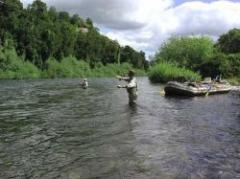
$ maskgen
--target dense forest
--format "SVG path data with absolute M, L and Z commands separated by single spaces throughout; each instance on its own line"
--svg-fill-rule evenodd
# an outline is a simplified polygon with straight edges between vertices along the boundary
M 154 67 L 152 69 L 150 73 L 150 80 L 158 82 L 163 82 L 177 78 L 181 77 L 185 80 L 190 80 L 194 76 L 200 75 L 203 77 L 209 77 L 215 78 L 218 74 L 225 78 L 238 80 L 239 82 L 240 76 L 240 29 L 235 28 L 224 34 L 223 33 L 215 43 L 211 38 L 203 36 L 197 37 L 198 36 L 180 37 L 172 37 L 162 44 L 155 56 L 152 62 Z M 192 72 L 195 72 L 195 75 L 189 75 L 188 70 L 192 70 Z M 184 70 L 187 73 L 182 73 L 182 67 Z M 175 70 L 172 69 L 173 65 Z
M 85 71 L 98 68 L 106 68 L 109 64 L 118 65 L 128 63 L 124 66 L 132 67 L 138 69 L 144 69 L 148 68 L 148 62 L 143 51 L 138 52 L 129 46 L 122 46 L 116 41 L 110 39 L 100 33 L 98 28 L 94 26 L 91 18 L 83 19 L 76 14 L 71 15 L 67 12 L 59 12 L 53 7 L 48 8 L 46 4 L 40 0 L 36 0 L 25 9 L 19 0 L 3 0 L 0 4 L 0 78 L 9 77 L 17 78 L 19 75 L 23 77 L 31 77 L 31 72 L 37 77 L 40 72 L 45 72 L 43 76 L 48 76 L 50 71 L 51 77 L 60 76 L 67 76 L 71 72 L 72 76 L 79 76 L 80 73 L 84 76 L 84 74 L 77 69 L 73 69 L 77 66 L 85 68 Z M 74 70 L 79 73 L 74 75 Z M 66 72 L 65 74 L 60 74 Z M 25 73 L 25 75 L 20 74 Z

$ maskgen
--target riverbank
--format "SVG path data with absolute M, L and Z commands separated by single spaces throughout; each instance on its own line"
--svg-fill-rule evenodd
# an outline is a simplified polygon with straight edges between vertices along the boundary
M 130 69 L 136 71 L 136 74 L 142 76 L 146 74 L 145 71 L 148 67 L 148 62 L 142 61 L 140 57 L 134 56 L 135 61 L 133 63 L 130 59 L 126 59 L 128 55 L 123 58 L 119 55 L 118 58 L 116 57 L 117 53 L 116 53 L 110 57 L 106 56 L 102 58 L 84 57 L 79 57 L 73 54 L 69 55 L 63 56 L 59 53 L 59 57 L 50 56 L 49 58 L 45 59 L 41 59 L 36 55 L 35 59 L 31 59 L 25 54 L 21 55 L 16 47 L 15 47 L 10 40 L 5 42 L 2 47 L 0 43 L 0 79 L 27 79 L 50 78 L 64 78 L 87 77 L 111 77 L 117 75 L 123 75 L 127 74 Z M 120 53 L 124 54 L 124 50 Z
M 84 60 L 78 59 L 72 56 L 66 57 L 63 58 L 59 61 L 54 58 L 48 59 L 44 68 L 45 69 L 41 69 L 32 63 L 17 55 L 16 51 L 13 49 L 5 49 L 4 53 L 0 53 L 0 69 L 0 79 L 28 79 L 51 78 L 65 78 L 88 77 L 112 77 L 118 75 L 123 75 L 127 74 L 130 69 L 136 70 L 136 76 L 142 76 L 146 75 L 145 69 L 140 69 L 134 68 L 132 64 L 128 63 L 123 63 L 119 64 L 113 63 L 104 65 L 100 62 L 92 64 Z
M 148 75 L 151 82 L 156 83 L 166 83 L 169 81 L 177 81 L 181 82 L 188 81 L 201 81 L 203 78 L 200 74 L 188 69 L 179 67 L 177 65 L 169 63 L 162 63 L 164 62 L 157 64 L 151 68 L 150 69 Z M 235 86 L 239 86 L 240 84 L 240 77 L 233 77 L 229 78 L 226 78 L 226 79 L 231 85 Z
M 159 63 L 151 68 L 149 74 L 149 79 L 154 83 L 166 83 L 166 82 L 175 80 L 178 81 L 188 81 L 190 80 L 199 81 L 201 78 L 200 74 L 194 72 L 190 70 L 185 68 L 181 68 L 176 65 L 169 63 Z
M 240 77 L 238 78 L 239 77 L 235 77 L 233 78 L 228 78 L 227 80 L 231 85 L 236 86 L 240 86 Z
M 137 69 L 132 66 L 132 65 L 128 63 L 116 64 L 117 63 L 103 65 L 102 63 L 98 63 L 93 66 L 95 67 L 91 67 L 90 64 L 82 60 L 80 60 L 80 61 L 73 57 L 66 57 L 59 62 L 54 59 L 50 59 L 47 63 L 48 67 L 47 66 L 47 70 L 43 71 L 42 76 L 46 78 L 63 78 L 68 77 L 72 78 L 79 77 L 113 77 L 117 75 L 126 75 L 130 69 L 134 70 L 138 76 L 143 76 L 146 74 L 145 70 L 141 69 Z

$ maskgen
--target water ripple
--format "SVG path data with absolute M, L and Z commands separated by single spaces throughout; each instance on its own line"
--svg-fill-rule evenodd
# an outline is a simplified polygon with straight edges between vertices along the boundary
M 166 98 L 160 95 L 160 90 L 164 86 L 151 84 L 146 78 L 138 78 L 139 94 L 137 105 L 129 107 L 126 91 L 115 87 L 119 81 L 107 78 L 94 78 L 89 80 L 90 87 L 86 91 L 80 88 L 80 79 L 38 80 L 16 81 L 1 81 L 0 90 L 1 94 L 0 99 L 0 178 L 67 178 L 71 179 L 86 178 L 169 178 L 218 178 L 229 179 L 240 178 L 240 114 L 239 110 L 240 102 L 240 94 L 234 93 L 206 97 L 186 98 Z

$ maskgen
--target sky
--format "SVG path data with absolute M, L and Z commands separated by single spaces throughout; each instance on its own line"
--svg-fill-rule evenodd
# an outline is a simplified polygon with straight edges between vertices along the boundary
M 215 40 L 222 34 L 233 28 L 240 28 L 240 0 L 191 0 L 187 1 L 181 0 L 41 0 L 49 6 L 54 6 L 60 11 L 66 11 L 72 14 L 79 14 L 80 16 L 85 18 L 90 17 L 93 21 L 95 25 L 99 28 L 101 33 L 117 41 L 122 45 L 129 45 L 137 50 L 141 50 L 146 53 L 146 57 L 153 56 L 160 47 L 162 43 L 166 41 L 169 37 L 174 36 L 205 35 L 209 36 Z M 20 0 L 26 6 L 33 1 L 31 0 Z

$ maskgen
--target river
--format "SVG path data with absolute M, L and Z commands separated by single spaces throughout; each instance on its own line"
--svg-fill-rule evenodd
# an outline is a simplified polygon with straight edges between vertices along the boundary
M 80 79 L 29 80 L 23 81 L 0 80 L 0 179 L 17 178 L 72 179 L 105 178 L 156 179 L 166 179 L 170 178 L 185 179 L 190 178 L 231 179 L 240 178 L 240 93 L 233 93 L 204 97 L 183 98 L 167 97 L 160 95 L 160 90 L 164 87 L 160 84 L 152 85 L 147 78 L 138 78 L 138 88 L 139 97 L 135 106 L 129 106 L 126 90 L 115 88 L 119 81 L 111 78 L 91 78 L 89 82 L 90 87 L 85 90 L 80 88 Z

